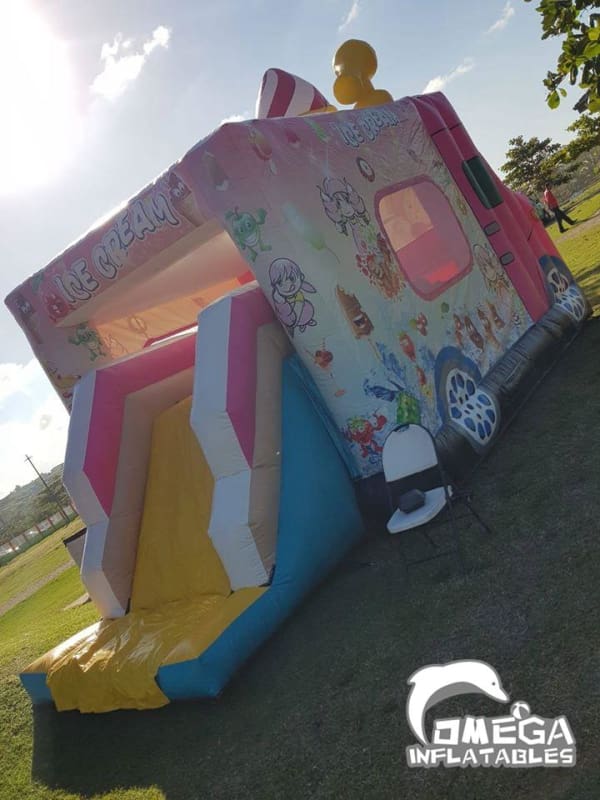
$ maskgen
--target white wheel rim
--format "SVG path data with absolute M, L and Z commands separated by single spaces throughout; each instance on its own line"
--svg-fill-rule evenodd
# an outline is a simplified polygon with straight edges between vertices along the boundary
M 499 414 L 493 399 L 488 393 L 478 387 L 474 379 L 466 372 L 457 368 L 453 368 L 447 373 L 445 390 L 448 414 L 451 422 L 459 427 L 474 441 L 480 446 L 484 446 L 493 438 L 498 424 Z

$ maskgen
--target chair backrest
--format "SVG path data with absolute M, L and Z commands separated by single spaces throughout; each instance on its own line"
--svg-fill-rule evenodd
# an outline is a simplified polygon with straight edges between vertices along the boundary
M 389 434 L 383 446 L 382 463 L 386 483 L 395 496 L 413 488 L 424 491 L 444 485 L 444 480 L 433 438 L 428 430 L 417 424 L 408 424 L 397 428 Z

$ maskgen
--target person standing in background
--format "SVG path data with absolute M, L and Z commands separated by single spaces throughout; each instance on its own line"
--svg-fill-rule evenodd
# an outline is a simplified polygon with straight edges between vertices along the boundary
M 551 184 L 545 184 L 544 201 L 550 210 L 554 215 L 556 219 L 560 232 L 564 232 L 564 229 L 562 225 L 563 220 L 570 225 L 576 224 L 576 220 L 572 220 L 560 207 L 558 202 L 551 190 Z

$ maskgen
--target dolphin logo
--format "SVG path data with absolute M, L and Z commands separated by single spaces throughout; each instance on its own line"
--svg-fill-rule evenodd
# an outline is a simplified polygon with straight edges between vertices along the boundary
M 503 703 L 509 702 L 509 698 L 501 685 L 501 680 L 495 669 L 485 662 L 474 660 L 458 660 L 442 665 L 432 665 L 421 668 L 411 675 L 407 682 L 412 685 L 407 701 L 406 710 L 407 720 L 414 735 L 423 744 L 428 744 L 424 728 L 425 713 L 429 708 L 447 698 L 461 694 L 479 693 Z

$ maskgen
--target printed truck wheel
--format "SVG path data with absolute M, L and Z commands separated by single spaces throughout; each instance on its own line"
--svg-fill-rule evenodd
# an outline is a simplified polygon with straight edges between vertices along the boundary
M 569 287 L 569 282 L 566 276 L 560 272 L 556 266 L 553 266 L 548 272 L 546 277 L 555 299 L 560 298 Z
M 584 318 L 586 314 L 586 302 L 582 292 L 575 284 L 571 284 L 556 300 L 555 305 L 561 308 L 573 318 L 577 322 L 581 322 Z
M 550 302 L 554 303 L 563 296 L 570 286 L 574 284 L 574 280 L 566 264 L 560 257 L 552 255 L 544 255 L 539 259 L 539 263 L 544 275 L 546 283 L 548 295 Z
M 500 423 L 500 411 L 495 397 L 480 386 L 482 378 L 477 365 L 456 347 L 446 347 L 437 355 L 435 368 L 438 411 L 443 421 L 460 431 L 477 451 L 485 449 L 498 430 Z
M 496 433 L 499 417 L 493 398 L 484 390 L 478 387 L 471 375 L 455 367 L 448 374 L 445 386 L 449 421 L 462 428 L 465 433 L 480 447 L 485 447 L 491 440 Z

